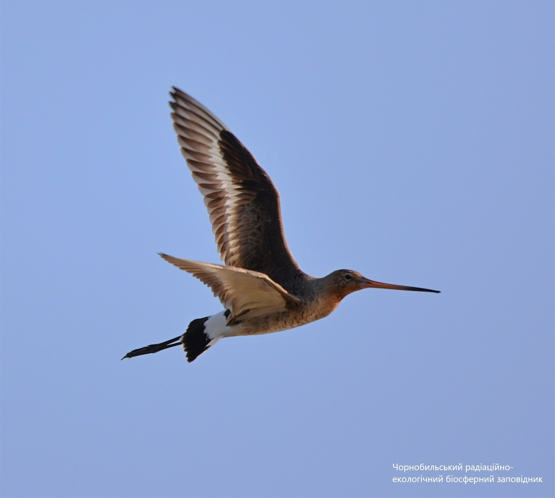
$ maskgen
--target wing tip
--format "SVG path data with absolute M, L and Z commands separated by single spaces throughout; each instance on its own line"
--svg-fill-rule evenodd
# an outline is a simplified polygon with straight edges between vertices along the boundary
M 171 97 L 175 99 L 176 96 L 181 94 L 182 95 L 186 93 L 177 87 L 173 85 L 172 84 L 171 90 L 169 93 Z

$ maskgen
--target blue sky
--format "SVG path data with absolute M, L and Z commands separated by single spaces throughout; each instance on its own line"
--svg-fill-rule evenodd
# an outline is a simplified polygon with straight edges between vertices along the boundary
M 180 2 L 2 1 L 2 149 L 2 316 L 1 361 L 2 497 L 260 497 L 551 496 L 554 491 L 554 7 L 550 1 Z M 122 362 L 119 358 L 132 349 L 180 335 L 191 320 L 220 311 L 220 304 L 200 282 L 163 261 L 156 252 L 219 263 L 205 208 L 178 149 L 167 106 L 170 85 L 178 86 L 213 110 L 254 154 L 280 190 L 286 238 L 296 259 L 306 272 L 319 277 L 339 268 L 351 268 L 374 280 L 439 289 L 441 295 L 370 290 L 350 295 L 328 319 L 279 334 L 225 340 L 190 365 L 178 349 Z M 543 477 L 543 484 L 393 483 L 395 476 L 490 476 Z M 398 472 L 392 465 L 509 465 L 510 471 Z

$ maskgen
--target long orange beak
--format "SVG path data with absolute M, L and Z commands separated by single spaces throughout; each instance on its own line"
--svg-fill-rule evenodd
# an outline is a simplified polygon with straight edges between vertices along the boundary
M 422 288 L 398 285 L 378 282 L 367 279 L 365 281 L 361 288 L 376 288 L 398 290 L 428 292 L 439 293 L 441 291 Z

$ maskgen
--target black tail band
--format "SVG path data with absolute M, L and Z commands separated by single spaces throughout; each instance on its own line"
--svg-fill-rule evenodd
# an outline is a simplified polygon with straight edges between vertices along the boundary
M 182 340 L 187 357 L 188 362 L 192 362 L 201 354 L 208 349 L 211 340 L 205 330 L 205 323 L 211 317 L 206 317 L 193 320 L 189 325 L 184 335 Z

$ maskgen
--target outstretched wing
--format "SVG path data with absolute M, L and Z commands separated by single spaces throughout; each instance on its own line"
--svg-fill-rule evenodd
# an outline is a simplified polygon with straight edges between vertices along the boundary
M 266 274 L 274 281 L 286 286 L 301 270 L 290 253 L 283 232 L 280 210 L 279 195 L 268 175 L 257 163 L 253 156 L 217 117 L 189 95 L 174 87 L 174 91 L 170 93 L 174 100 L 169 103 L 173 110 L 171 114 L 182 153 L 203 197 L 209 214 L 219 253 L 225 265 L 254 271 Z
M 244 319 L 265 316 L 270 314 L 287 310 L 299 303 L 299 299 L 291 295 L 279 285 L 274 282 L 264 274 L 244 269 L 199 262 L 177 258 L 164 254 L 159 254 L 163 259 L 192 274 L 212 289 L 214 295 L 218 297 L 224 306 L 232 311 L 228 319 L 229 324 Z

